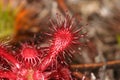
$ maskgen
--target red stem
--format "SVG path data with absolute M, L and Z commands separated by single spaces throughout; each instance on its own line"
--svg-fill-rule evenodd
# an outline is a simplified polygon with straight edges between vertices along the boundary
M 0 70 L 0 78 L 8 78 L 9 79 L 16 80 L 16 74 L 12 73 L 13 72 L 4 71 Z
M 15 58 L 11 55 L 6 52 L 5 49 L 1 48 L 0 49 L 0 56 L 1 56 L 6 59 L 14 65 L 15 67 L 20 68 L 20 66 Z
M 48 66 L 52 63 L 58 53 L 59 52 L 55 52 L 51 53 L 48 53 L 48 54 L 41 63 L 39 69 L 41 71 L 42 71 L 46 70 Z

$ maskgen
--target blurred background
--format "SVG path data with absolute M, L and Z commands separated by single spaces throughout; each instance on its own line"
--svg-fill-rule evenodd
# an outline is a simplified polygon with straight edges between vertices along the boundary
M 84 26 L 88 33 L 88 36 L 86 40 L 86 47 L 79 48 L 77 52 L 75 52 L 79 54 L 74 55 L 74 58 L 72 63 L 71 64 L 71 69 L 73 72 L 75 77 L 78 77 L 78 80 L 85 80 L 82 78 L 86 77 L 86 80 L 120 80 L 120 0 L 0 0 L 0 41 L 7 40 L 5 39 L 10 39 L 9 42 L 13 45 L 21 41 L 32 40 L 34 36 L 40 36 L 40 44 L 42 45 L 46 40 L 47 42 L 47 37 L 42 33 L 47 32 L 45 31 L 49 32 L 48 25 L 49 27 L 49 18 L 55 18 L 57 12 L 64 16 L 66 11 L 67 9 L 71 15 L 73 15 L 77 14 L 77 17 L 81 19 L 80 24 Z M 36 37 L 37 41 L 38 37 Z

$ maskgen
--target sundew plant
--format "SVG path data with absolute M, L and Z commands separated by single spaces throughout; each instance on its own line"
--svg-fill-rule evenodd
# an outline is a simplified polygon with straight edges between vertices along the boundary
M 67 65 L 65 60 L 66 60 L 64 56 L 67 55 L 70 57 L 74 54 L 72 50 L 73 50 L 73 47 L 77 47 L 82 44 L 80 41 L 81 38 L 85 38 L 83 37 L 87 34 L 81 34 L 82 28 L 83 27 L 78 27 L 75 22 L 74 17 L 69 16 L 67 13 L 63 21 L 59 15 L 57 15 L 57 20 L 50 19 L 51 26 L 50 27 L 50 32 L 46 33 L 51 40 L 50 41 L 50 46 L 48 47 L 41 47 L 37 44 L 28 44 L 27 42 L 23 43 L 20 44 L 22 44 L 20 49 L 16 53 L 18 54 L 14 54 L 13 51 L 14 50 L 8 51 L 7 48 L 3 45 L 1 43 L 0 50 L 0 72 L 0 77 L 1 79 L 18 80 L 76 80 L 72 75 L 68 65 Z

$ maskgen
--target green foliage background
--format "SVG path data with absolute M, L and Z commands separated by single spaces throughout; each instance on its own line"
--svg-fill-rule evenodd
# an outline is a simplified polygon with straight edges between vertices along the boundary
M 16 11 L 11 9 L 11 5 L 9 3 L 8 5 L 4 7 L 4 5 L 0 0 L 0 38 L 4 38 L 8 36 L 12 36 L 12 35 L 14 31 L 14 27 L 15 13 Z

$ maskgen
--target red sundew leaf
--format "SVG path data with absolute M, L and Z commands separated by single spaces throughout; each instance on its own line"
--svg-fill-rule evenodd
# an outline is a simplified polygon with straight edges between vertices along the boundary
M 33 66 L 37 65 L 41 62 L 40 55 L 41 57 L 41 52 L 39 50 L 39 54 L 36 48 L 35 49 L 35 45 L 33 45 L 23 44 L 22 47 L 21 52 L 19 58 L 21 55 L 22 62 L 27 63 L 25 64 L 33 65 Z
M 62 19 L 58 18 L 57 19 L 57 21 L 52 21 L 51 19 L 51 24 L 53 25 L 51 29 L 53 29 L 52 32 L 53 33 L 49 35 L 53 35 L 52 45 L 50 46 L 48 54 L 41 63 L 40 66 L 39 70 L 40 69 L 42 71 L 46 70 L 48 66 L 50 66 L 53 61 L 59 54 L 65 50 L 69 50 L 69 47 L 73 47 L 73 45 L 78 45 L 83 44 L 78 40 L 82 37 L 79 37 L 84 35 L 79 33 L 81 32 L 79 31 L 82 31 L 82 28 L 77 29 L 76 30 L 77 26 L 73 26 L 74 22 L 73 24 L 74 21 L 71 20 L 74 20 L 72 16 L 72 19 L 67 13 L 65 18 L 64 21 L 58 21 Z M 59 14 L 57 17 L 60 17 Z M 61 23 L 62 22 L 64 23 Z

